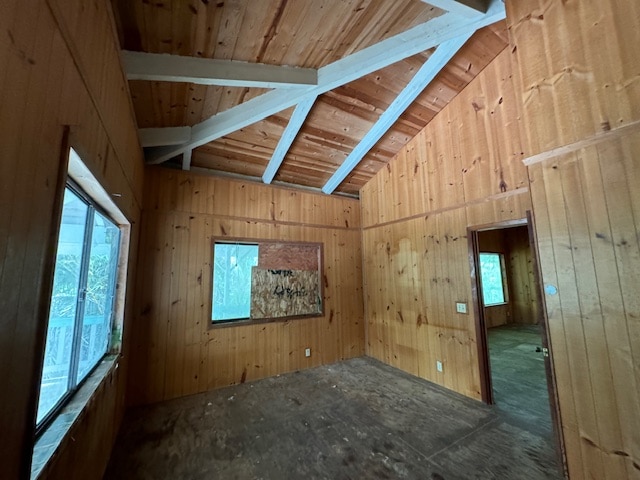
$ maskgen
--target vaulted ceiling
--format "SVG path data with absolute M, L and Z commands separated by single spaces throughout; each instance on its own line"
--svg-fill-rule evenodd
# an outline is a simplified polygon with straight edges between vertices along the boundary
M 325 192 L 353 195 L 411 139 L 507 45 L 502 0 L 443 0 L 240 0 L 112 0 L 134 109 L 147 162 L 277 183 L 320 189 Z

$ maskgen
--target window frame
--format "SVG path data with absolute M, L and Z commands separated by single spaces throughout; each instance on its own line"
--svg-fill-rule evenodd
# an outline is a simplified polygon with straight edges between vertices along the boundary
M 209 329 L 277 322 L 287 322 L 293 320 L 305 318 L 317 318 L 325 316 L 325 305 L 324 290 L 325 286 L 324 273 L 324 244 L 321 242 L 313 242 L 289 240 L 283 240 L 248 238 L 244 237 L 240 238 L 230 237 L 211 237 L 209 253 L 211 260 L 211 266 L 208 277 L 209 312 L 208 321 Z M 214 287 L 213 283 L 215 263 L 214 252 L 216 243 L 256 245 L 270 244 L 293 245 L 304 245 L 317 247 L 318 253 L 319 294 L 321 301 L 321 312 L 301 315 L 296 315 L 268 318 L 248 318 L 224 320 L 213 320 L 213 313 Z
M 63 194 L 68 189 L 86 204 L 87 208 L 82 246 L 82 253 L 80 265 L 80 273 L 78 281 L 78 296 L 83 285 L 85 290 L 87 285 L 93 230 L 93 221 L 97 212 L 118 228 L 118 249 L 115 259 L 116 264 L 113 272 L 113 284 L 109 287 L 111 291 L 111 308 L 107 338 L 107 344 L 105 352 L 85 374 L 81 380 L 77 382 L 80 360 L 83 321 L 86 302 L 76 299 L 77 305 L 73 322 L 74 332 L 71 345 L 71 355 L 66 392 L 37 423 L 37 411 L 39 403 L 43 369 L 40 372 L 38 394 L 36 406 L 36 414 L 35 437 L 39 437 L 51 424 L 70 401 L 74 395 L 85 383 L 108 355 L 113 354 L 113 334 L 115 323 L 119 268 L 123 252 L 123 226 L 118 222 L 71 177 L 67 177 L 63 187 Z M 58 236 L 54 253 L 53 270 L 54 276 L 57 262 L 57 246 L 62 218 L 63 207 L 61 208 L 57 219 L 58 225 Z M 44 367 L 44 356 L 47 344 L 47 334 L 50 317 L 50 311 L 48 311 L 42 352 L 43 358 L 42 367 Z M 73 152 L 77 154 L 70 146 L 69 155 Z M 53 297 L 53 289 L 48 296 Z
M 507 278 L 506 263 L 505 255 L 503 252 L 487 251 L 480 251 L 478 254 L 478 265 L 480 268 L 480 280 L 482 305 L 484 308 L 508 305 L 509 303 L 509 298 Z M 500 263 L 500 269 L 502 284 L 503 300 L 502 302 L 486 304 L 484 296 L 484 290 L 481 260 L 482 254 L 494 255 L 498 256 Z

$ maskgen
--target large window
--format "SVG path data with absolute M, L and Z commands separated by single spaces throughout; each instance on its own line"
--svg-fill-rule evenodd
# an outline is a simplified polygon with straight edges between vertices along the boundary
M 506 303 L 506 298 L 505 289 L 506 283 L 504 265 L 504 258 L 502 254 L 498 253 L 492 253 L 480 252 L 480 266 L 482 293 L 484 306 L 489 306 L 500 305 Z
M 212 307 L 211 312 L 212 325 L 237 321 L 253 322 L 270 321 L 278 319 L 323 315 L 321 274 L 322 268 L 322 245 L 318 243 L 302 242 L 282 242 L 271 240 L 221 238 L 213 241 Z
M 37 416 L 37 422 L 39 426 L 52 416 L 104 356 L 109 348 L 120 239 L 120 231 L 117 225 L 99 210 L 92 200 L 75 185 L 68 184 L 64 194 L 63 207 L 58 240 L 54 279 L 49 316 L 44 360 Z
M 251 268 L 258 265 L 259 246 L 255 244 L 223 243 L 214 243 L 214 257 L 213 282 L 215 286 L 213 293 L 212 321 L 221 321 L 237 319 L 245 319 L 250 317 L 251 297 Z

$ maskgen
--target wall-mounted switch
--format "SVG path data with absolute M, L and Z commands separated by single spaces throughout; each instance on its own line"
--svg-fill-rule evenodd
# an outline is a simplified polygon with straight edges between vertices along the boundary
M 311 355 L 311 350 L 310 348 L 306 348 L 305 351 L 305 357 L 310 357 Z
M 436 363 L 436 367 L 438 372 L 443 372 L 443 365 L 441 361 L 437 360 Z
M 456 312 L 466 314 L 467 312 L 467 304 L 463 302 L 457 302 L 456 305 Z

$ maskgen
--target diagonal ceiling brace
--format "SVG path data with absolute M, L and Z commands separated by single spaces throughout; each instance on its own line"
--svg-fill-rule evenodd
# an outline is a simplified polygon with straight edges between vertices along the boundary
M 286 128 L 282 135 L 269 163 L 264 172 L 262 178 L 263 182 L 267 184 L 271 183 L 283 161 L 290 147 L 295 139 L 307 116 L 315 102 L 317 96 L 313 95 L 299 103 L 294 111 Z
M 382 137 L 397 120 L 400 116 L 451 59 L 471 36 L 474 32 L 470 32 L 457 38 L 443 42 L 427 60 L 407 85 L 349 155 L 323 187 L 321 191 L 330 195 L 351 172 L 368 152 Z
M 181 153 L 187 149 L 192 149 L 245 127 L 299 103 L 311 95 L 320 95 L 415 54 L 425 51 L 453 38 L 466 34 L 470 34 L 483 27 L 492 24 L 505 18 L 504 0 L 491 0 L 486 14 L 474 19 L 465 18 L 456 14 L 448 13 L 360 51 L 326 66 L 318 70 L 318 85 L 301 88 L 282 90 L 274 90 L 218 114 L 194 126 L 190 140 L 182 145 L 162 147 L 149 151 L 147 157 L 148 163 L 161 163 Z

